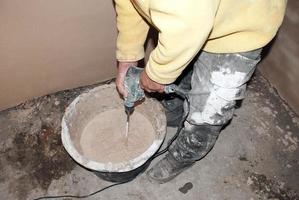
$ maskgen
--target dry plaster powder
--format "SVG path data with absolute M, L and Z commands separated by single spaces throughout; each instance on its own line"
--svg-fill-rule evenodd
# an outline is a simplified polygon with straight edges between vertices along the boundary
M 94 117 L 85 127 L 81 136 L 80 143 L 84 156 L 95 161 L 105 163 L 109 162 L 113 163 L 117 163 L 134 159 L 146 151 L 153 142 L 155 132 L 153 127 L 149 120 L 142 114 L 136 111 L 131 115 L 130 122 L 130 127 L 127 139 L 125 136 L 126 116 L 124 109 L 114 109 L 112 110 L 106 111 Z

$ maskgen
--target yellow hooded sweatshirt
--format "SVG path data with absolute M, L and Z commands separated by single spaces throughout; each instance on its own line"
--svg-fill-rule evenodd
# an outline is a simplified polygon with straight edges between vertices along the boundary
M 176 80 L 183 70 L 194 57 L 201 49 L 208 52 L 217 53 L 229 53 L 250 51 L 264 46 L 272 40 L 279 28 L 282 22 L 286 6 L 287 0 L 130 0 L 115 0 L 117 16 L 117 27 L 119 32 L 117 40 L 117 49 L 116 53 L 118 61 L 136 61 L 144 58 L 144 45 L 149 27 L 147 22 L 153 25 L 159 31 L 158 44 L 152 52 L 146 65 L 146 71 L 149 77 L 154 81 L 163 84 L 169 84 Z

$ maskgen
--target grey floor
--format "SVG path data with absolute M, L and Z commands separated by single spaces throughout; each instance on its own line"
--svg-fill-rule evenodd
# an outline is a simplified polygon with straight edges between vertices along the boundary
M 222 132 L 215 147 L 210 154 L 172 181 L 162 185 L 150 182 L 143 173 L 130 183 L 114 187 L 87 199 L 103 199 L 124 200 L 128 199 L 145 200 L 177 200 L 181 199 L 192 200 L 220 200 L 231 199 L 235 200 L 280 199 L 286 200 L 293 199 L 299 199 L 299 151 L 298 147 L 299 129 L 299 119 L 279 97 L 273 88 L 257 73 L 248 88 L 247 99 L 243 101 L 242 106 L 236 110 L 234 119 Z M 15 108 L 0 112 L 0 199 L 10 200 L 21 199 L 33 199 L 39 196 L 65 194 L 83 195 L 112 184 L 100 179 L 92 173 L 75 164 L 68 156 L 61 145 L 60 136 L 60 122 L 64 109 L 72 100 L 76 96 L 88 88 L 80 88 L 74 90 L 61 92 L 29 101 Z M 174 133 L 176 129 L 168 129 L 168 139 Z

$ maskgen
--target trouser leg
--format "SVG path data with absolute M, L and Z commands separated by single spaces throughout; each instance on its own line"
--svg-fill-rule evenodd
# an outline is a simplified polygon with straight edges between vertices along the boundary
M 181 122 L 184 110 L 183 107 L 184 100 L 181 96 L 174 94 L 167 94 L 162 102 L 163 107 L 164 106 L 167 119 L 167 125 L 170 126 L 177 127 L 180 123 Z M 189 68 L 184 71 L 184 72 L 175 83 L 181 89 L 185 91 L 189 91 L 191 88 L 191 86 L 192 68 L 189 67 Z
M 174 144 L 171 145 L 169 151 L 174 158 L 176 160 L 180 162 L 191 163 L 202 158 L 211 150 L 215 143 L 220 132 L 222 126 L 232 119 L 236 100 L 240 100 L 244 98 L 246 89 L 246 84 L 252 75 L 260 58 L 261 49 L 250 51 L 251 52 L 228 54 L 216 54 L 204 52 L 201 52 L 193 68 L 193 73 L 191 83 L 191 89 L 189 93 L 190 102 L 189 113 L 184 127 Z M 189 108 L 188 107 L 185 102 L 185 109 Z
M 193 66 L 190 66 L 189 64 L 188 68 L 185 69 L 183 73 L 175 83 L 176 84 L 177 84 L 179 88 L 183 90 L 188 91 L 191 89 L 191 82 L 193 71 Z

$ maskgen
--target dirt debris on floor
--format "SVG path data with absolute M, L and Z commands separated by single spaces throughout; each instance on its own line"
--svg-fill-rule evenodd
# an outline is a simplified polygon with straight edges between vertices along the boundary
M 185 186 L 183 186 L 178 189 L 181 193 L 185 194 L 190 190 L 193 188 L 193 184 L 190 182 L 187 183 L 183 185 Z
M 268 199 L 291 200 L 299 199 L 299 195 L 297 195 L 295 191 L 288 188 L 286 188 L 284 183 L 282 182 L 277 182 L 267 178 L 266 176 L 262 174 L 252 173 L 248 176 L 247 184 L 251 186 L 252 190 L 256 192 L 262 200 L 264 197 Z
M 72 90 L 64 91 L 38 98 L 26 102 L 16 107 L 1 112 L 0 117 L 0 151 L 1 155 L 0 162 L 0 167 L 1 175 L 0 182 L 6 182 L 11 193 L 17 192 L 17 199 L 26 199 L 26 194 L 35 188 L 39 187 L 45 190 L 48 188 L 52 181 L 58 179 L 71 171 L 76 165 L 63 148 L 60 136 L 61 127 L 60 126 L 62 117 L 65 109 L 72 100 L 81 93 L 87 90 L 89 87 Z
M 189 200 L 197 199 L 230 200 L 257 200 L 262 199 L 297 200 L 299 192 L 299 150 L 298 146 L 299 130 L 299 118 L 287 105 L 261 75 L 257 72 L 248 87 L 247 97 L 236 111 L 235 116 L 230 125 L 223 130 L 213 150 L 203 159 L 177 178 L 165 184 L 161 185 L 149 182 L 144 173 L 131 182 L 111 189 L 88 199 L 104 199 L 125 200 L 134 199 L 151 200 L 155 199 L 170 200 L 184 199 Z M 65 109 L 75 97 L 96 86 L 90 86 L 72 90 L 64 91 L 38 98 L 26 102 L 16 107 L 0 112 L 0 199 L 15 200 L 29 200 L 40 196 L 66 194 L 83 195 L 97 190 L 111 184 L 100 179 L 92 173 L 79 166 L 71 159 L 62 146 L 60 138 L 60 123 Z M 175 132 L 175 129 L 168 129 L 168 137 Z

